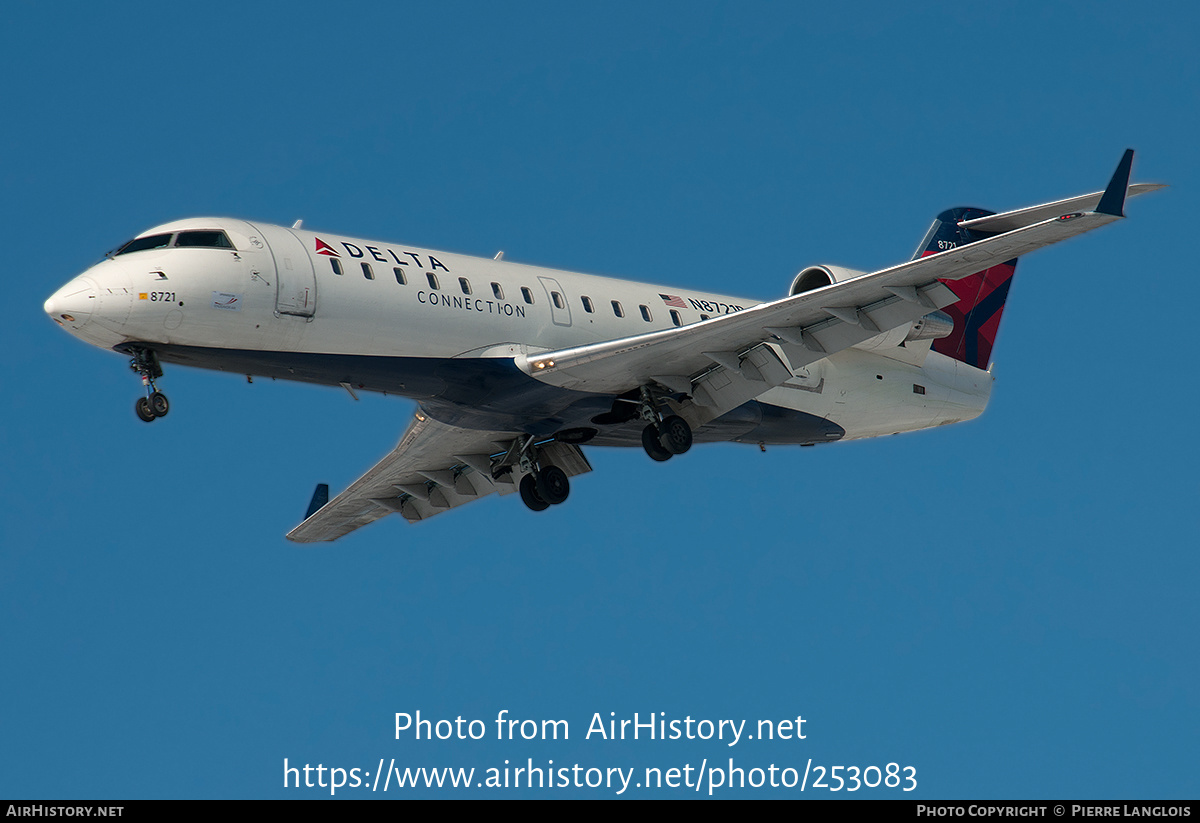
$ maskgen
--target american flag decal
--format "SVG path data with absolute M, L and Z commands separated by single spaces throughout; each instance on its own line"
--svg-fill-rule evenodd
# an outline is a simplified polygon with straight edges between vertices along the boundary
M 686 304 L 681 297 L 673 295 L 659 294 L 660 297 L 666 305 L 679 308 L 687 308 Z

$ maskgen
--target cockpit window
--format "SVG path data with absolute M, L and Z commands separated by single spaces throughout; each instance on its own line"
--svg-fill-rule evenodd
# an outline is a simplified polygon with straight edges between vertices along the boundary
M 115 255 L 120 255 L 139 251 L 155 249 L 167 247 L 170 243 L 173 234 L 167 233 L 168 234 L 153 235 L 134 239 L 128 242 L 117 251 Z
M 178 247 L 207 247 L 232 249 L 233 246 L 226 234 L 222 231 L 216 230 L 202 230 L 200 231 L 183 231 L 178 234 L 174 245 Z

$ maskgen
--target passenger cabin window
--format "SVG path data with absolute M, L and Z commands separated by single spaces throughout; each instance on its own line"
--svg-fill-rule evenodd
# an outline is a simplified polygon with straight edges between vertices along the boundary
M 616 317 L 624 317 L 623 309 L 619 301 L 615 300 L 611 302 L 612 308 Z
M 491 285 L 494 296 L 498 300 L 503 300 L 504 296 L 502 286 L 497 282 L 492 282 Z
M 406 285 L 407 282 L 404 270 L 398 266 L 393 268 L 395 278 L 398 284 L 402 285 Z
M 337 275 L 342 276 L 343 272 L 341 265 L 341 263 L 338 259 L 330 257 L 329 259 L 333 272 Z
M 555 307 L 562 310 L 565 306 L 565 302 L 561 294 L 554 290 L 551 294 L 552 301 Z
M 581 299 L 584 310 L 588 313 L 594 313 L 594 306 L 592 300 L 588 296 L 583 296 Z
M 369 280 L 373 280 L 374 276 L 372 268 L 369 263 L 364 262 L 360 264 L 361 266 L 364 277 Z
M 521 287 L 521 291 L 524 301 L 528 304 L 532 305 L 534 302 L 533 294 L 531 290 L 527 287 Z
M 646 305 L 640 305 L 639 307 L 641 315 L 646 322 L 651 322 L 652 319 L 650 311 Z
M 162 248 L 169 246 L 172 238 L 172 234 L 168 233 L 166 234 L 154 235 L 135 239 L 130 241 L 124 245 L 116 252 L 114 256 L 140 251 Z
M 426 273 L 428 283 L 431 289 L 436 290 L 440 290 L 440 286 L 436 274 L 431 272 Z
M 673 324 L 677 327 L 682 325 L 681 318 L 679 312 L 674 309 L 670 310 L 670 314 Z
M 462 293 L 469 296 L 472 292 L 471 287 L 468 280 L 464 277 L 460 277 L 459 282 Z
M 234 248 L 224 231 L 216 230 L 201 230 L 197 231 L 184 231 L 179 233 L 174 243 L 175 247 L 202 247 L 230 249 Z

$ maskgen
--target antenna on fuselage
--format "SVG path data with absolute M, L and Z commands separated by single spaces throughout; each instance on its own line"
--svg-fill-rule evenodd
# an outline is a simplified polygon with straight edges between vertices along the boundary
M 494 256 L 494 260 L 498 260 L 496 261 L 502 260 L 504 255 L 504 251 L 500 250 L 502 251 L 498 251 L 496 255 Z
M 292 229 L 300 229 L 302 226 L 303 220 L 298 218 L 292 226 Z

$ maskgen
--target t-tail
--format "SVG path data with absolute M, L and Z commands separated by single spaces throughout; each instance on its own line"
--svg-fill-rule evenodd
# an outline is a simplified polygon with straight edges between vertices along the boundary
M 954 320 L 953 332 L 949 336 L 934 341 L 933 348 L 937 352 L 981 369 L 987 370 L 1004 306 L 1018 262 L 1016 258 L 961 279 L 944 282 L 960 299 L 942 310 Z M 914 259 L 968 244 L 995 235 L 961 228 L 959 223 L 996 214 L 982 209 L 959 207 L 940 213 L 919 246 Z

